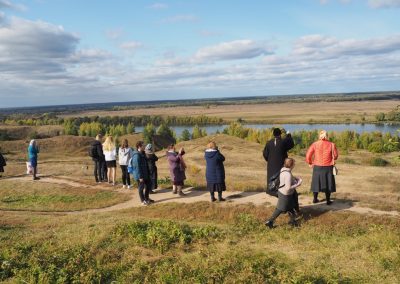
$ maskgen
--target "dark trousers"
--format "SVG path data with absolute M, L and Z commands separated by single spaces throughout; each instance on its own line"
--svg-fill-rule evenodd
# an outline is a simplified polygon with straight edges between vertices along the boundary
M 95 181 L 97 182 L 102 181 L 102 166 L 101 161 L 94 161 L 94 173 Z
M 144 180 L 143 182 L 137 181 L 138 187 L 139 195 L 141 202 L 148 201 L 149 201 L 149 196 L 151 185 L 151 181 L 149 180 Z
M 33 178 L 34 180 L 37 176 L 37 166 L 35 167 L 33 167 Z
M 269 220 L 269 221 L 273 222 L 278 218 L 280 214 L 284 213 L 284 211 L 282 211 L 277 208 L 276 208 L 271 217 Z M 293 224 L 296 222 L 295 218 L 295 214 L 294 209 L 292 209 L 288 211 L 289 216 L 290 220 L 290 223 Z
M 294 190 L 293 196 L 294 202 L 294 209 L 298 212 L 300 211 L 299 207 L 299 203 L 297 190 Z
M 108 171 L 105 160 L 101 160 L 103 161 L 100 161 L 101 165 L 101 180 L 104 181 L 108 181 L 107 174 L 107 169 Z
M 122 181 L 123 185 L 130 185 L 130 176 L 128 172 L 128 166 L 124 165 L 120 165 L 120 166 L 122 173 Z

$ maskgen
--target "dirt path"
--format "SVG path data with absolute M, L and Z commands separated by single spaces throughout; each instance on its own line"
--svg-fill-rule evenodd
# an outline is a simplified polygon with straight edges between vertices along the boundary
M 360 214 L 369 215 L 388 216 L 399 217 L 400 215 L 398 211 L 386 211 L 378 210 L 366 207 L 361 207 L 352 201 L 342 200 L 336 200 L 329 206 L 324 203 L 312 204 L 312 198 L 300 195 L 299 199 L 300 207 L 310 209 L 324 211 L 348 211 Z M 191 187 L 184 189 L 186 196 L 181 197 L 172 193 L 170 189 L 164 189 L 158 190 L 150 197 L 157 203 L 173 202 L 182 203 L 191 203 L 203 201 L 210 202 L 210 197 L 208 191 L 201 191 Z M 219 204 L 225 206 L 232 204 L 244 204 L 265 205 L 274 206 L 276 203 L 276 198 L 267 195 L 263 192 L 234 192 L 230 191 L 223 194 L 227 201 Z M 130 200 L 109 207 L 77 211 L 55 212 L 51 212 L 23 211 L 30 212 L 52 214 L 50 213 L 65 214 L 86 214 L 108 212 L 132 208 L 142 206 L 136 189 L 131 190 L 123 189 L 119 185 L 117 189 L 112 189 L 117 192 L 130 193 Z M 114 188 L 107 184 L 91 185 L 72 180 L 67 177 L 42 177 L 38 182 L 43 183 L 47 183 L 67 185 L 73 187 L 85 188 L 102 189 L 109 190 Z M 29 181 L 30 177 L 12 177 L 7 180 Z M 19 210 L 12 210 L 13 213 Z M 2 210 L 3 212 L 8 210 Z

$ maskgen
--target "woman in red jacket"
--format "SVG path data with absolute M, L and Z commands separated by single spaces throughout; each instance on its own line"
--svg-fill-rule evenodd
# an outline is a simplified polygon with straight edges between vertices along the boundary
M 318 192 L 325 192 L 326 196 L 326 204 L 329 205 L 331 204 L 330 196 L 332 192 L 336 192 L 335 178 L 333 174 L 333 167 L 338 157 L 338 152 L 335 144 L 329 141 L 326 131 L 322 130 L 319 134 L 319 140 L 313 143 L 308 150 L 306 156 L 306 161 L 313 170 L 311 189 L 314 195 L 313 203 L 319 203 L 318 196 Z

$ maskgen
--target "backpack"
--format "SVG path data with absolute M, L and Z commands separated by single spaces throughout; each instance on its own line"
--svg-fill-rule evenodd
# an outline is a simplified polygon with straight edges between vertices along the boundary
M 133 164 L 133 157 L 129 159 L 127 170 L 129 174 L 134 174 L 136 172 L 136 168 Z
M 88 153 L 91 158 L 98 158 L 97 148 L 96 145 L 91 145 L 89 149 Z
M 280 170 L 270 178 L 266 191 L 266 194 L 273 196 L 278 197 L 278 192 L 279 188 L 283 187 L 285 185 L 280 186 L 280 177 L 281 171 Z M 286 172 L 288 171 L 283 171 L 282 172 Z

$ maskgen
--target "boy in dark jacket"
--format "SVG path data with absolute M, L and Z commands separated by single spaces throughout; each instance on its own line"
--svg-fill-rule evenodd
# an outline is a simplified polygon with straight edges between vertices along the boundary
M 148 144 L 145 149 L 145 153 L 148 165 L 150 178 L 151 182 L 151 186 L 150 193 L 156 193 L 152 190 L 157 189 L 158 185 L 157 183 L 158 177 L 158 171 L 156 163 L 158 160 L 158 158 L 154 152 L 152 144 Z
M 140 199 L 143 205 L 148 205 L 154 202 L 151 198 L 150 200 L 149 195 L 151 187 L 151 182 L 148 165 L 144 151 L 144 145 L 143 141 L 138 141 L 136 144 L 136 149 L 133 153 L 130 166 L 133 168 L 133 178 L 137 181 L 139 194 Z
M 212 202 L 216 201 L 214 193 L 218 191 L 218 201 L 226 201 L 222 196 L 222 192 L 226 190 L 225 179 L 225 171 L 223 163 L 225 161 L 225 157 L 221 154 L 214 142 L 210 142 L 208 145 L 208 149 L 205 152 L 206 168 L 206 172 L 207 188 L 210 192 Z

